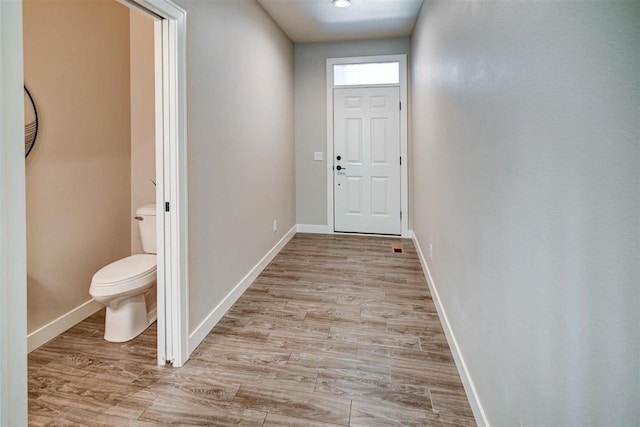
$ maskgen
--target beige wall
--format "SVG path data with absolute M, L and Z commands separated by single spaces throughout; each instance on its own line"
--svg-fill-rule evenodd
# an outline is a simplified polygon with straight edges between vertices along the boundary
M 88 292 L 92 275 L 101 267 L 130 253 L 130 169 L 129 50 L 129 10 L 114 1 L 64 1 L 24 0 L 24 41 L 25 81 L 35 99 L 40 117 L 40 130 L 37 143 L 26 162 L 28 255 L 28 331 L 33 331 L 91 299 Z
M 187 60 L 189 228 L 189 324 L 192 332 L 198 326 L 295 223 L 293 57 L 293 44 L 254 0 L 179 2 L 187 11 Z M 272 233 L 272 222 L 278 220 L 278 233 Z
M 296 215 L 298 224 L 327 225 L 327 195 L 326 156 L 327 132 L 326 125 L 326 58 L 403 54 L 408 54 L 410 50 L 410 38 L 397 38 L 363 41 L 319 43 L 304 43 L 295 45 L 295 127 L 296 161 Z M 313 152 L 324 152 L 323 161 L 313 161 Z
M 130 13 L 130 67 L 131 131 L 131 219 L 135 216 L 135 211 L 141 206 L 155 202 L 155 187 L 151 180 L 155 181 L 155 120 L 154 39 L 154 21 L 131 8 Z M 131 220 L 131 253 L 143 253 L 137 221 Z
M 425 1 L 413 38 L 413 161 L 414 231 L 424 252 L 433 244 L 433 261 L 428 261 L 440 298 L 491 426 L 533 426 L 640 425 L 640 371 L 637 352 L 640 347 L 640 271 L 639 267 L 640 241 L 640 55 L 640 2 L 473 2 Z

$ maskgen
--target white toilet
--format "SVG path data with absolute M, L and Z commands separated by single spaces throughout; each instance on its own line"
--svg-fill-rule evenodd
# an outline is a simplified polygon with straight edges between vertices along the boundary
M 155 297 L 152 291 L 156 282 L 156 207 L 153 203 L 141 207 L 136 212 L 144 254 L 132 255 L 114 262 L 104 267 L 94 274 L 89 291 L 94 300 L 106 306 L 105 340 L 113 342 L 123 342 L 131 340 L 140 334 L 156 320 Z M 148 298 L 154 302 L 146 301 L 145 293 Z

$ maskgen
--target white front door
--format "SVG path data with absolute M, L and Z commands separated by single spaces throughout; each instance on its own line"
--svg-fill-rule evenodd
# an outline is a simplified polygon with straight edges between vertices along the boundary
M 350 232 L 401 235 L 400 126 L 400 104 L 398 87 L 370 87 L 368 88 L 334 88 L 334 229 L 339 232 Z

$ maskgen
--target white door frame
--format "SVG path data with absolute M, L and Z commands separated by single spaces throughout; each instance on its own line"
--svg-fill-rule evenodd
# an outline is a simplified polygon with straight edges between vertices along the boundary
M 400 86 L 400 100 L 402 107 L 400 113 L 400 150 L 402 159 L 401 170 L 401 227 L 402 237 L 411 238 L 408 228 L 408 127 L 408 97 L 407 54 L 400 55 L 388 55 L 340 58 L 327 58 L 326 63 L 327 129 L 327 145 L 326 149 L 327 167 L 327 232 L 331 234 L 335 233 L 334 220 L 334 172 L 333 168 L 334 158 L 333 88 L 337 87 L 342 88 L 373 87 L 377 85 L 349 86 L 334 86 L 333 67 L 338 64 L 371 63 L 378 62 L 398 62 L 400 73 L 400 85 L 378 85 L 380 86 Z
M 158 332 L 157 347 L 158 364 L 172 363 L 174 367 L 181 367 L 189 358 L 188 343 L 189 330 L 188 315 L 187 170 L 186 131 L 186 12 L 170 0 L 117 0 L 126 5 L 133 7 L 157 19 L 154 26 L 155 38 L 155 66 L 156 76 L 163 76 L 156 79 L 155 101 L 156 115 L 156 160 L 156 172 L 157 228 L 158 248 L 165 248 L 158 258 L 157 303 L 157 328 Z
M 23 143 L 24 139 L 23 62 L 23 42 L 22 1 L 0 1 L 0 426 L 27 426 L 27 315 L 26 226 L 25 168 Z

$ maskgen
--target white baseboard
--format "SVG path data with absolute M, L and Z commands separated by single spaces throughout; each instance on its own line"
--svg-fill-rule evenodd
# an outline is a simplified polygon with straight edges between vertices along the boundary
M 450 347 L 460 376 L 477 424 L 481 427 L 489 427 L 490 425 L 470 375 L 447 316 L 446 311 L 440 300 L 437 289 L 425 258 L 415 234 L 412 230 L 413 239 L 431 294 L 444 330 L 448 343 Z
M 327 225 L 301 224 L 297 224 L 296 229 L 297 233 L 327 234 L 352 234 L 350 233 L 337 233 L 329 229 Z M 357 233 L 353 233 L 353 235 L 362 236 L 385 237 L 396 238 L 399 236 L 389 236 L 377 234 Z M 407 230 L 409 231 L 404 232 L 400 237 L 409 239 L 413 238 L 413 234 L 412 230 Z
M 233 289 L 208 315 L 195 329 L 189 336 L 189 354 L 191 354 L 232 306 L 249 287 L 253 282 L 296 233 L 297 226 L 293 226 L 281 239 L 251 270 Z
M 300 224 L 299 223 L 296 227 L 297 232 L 302 233 L 326 234 L 332 234 L 332 231 L 329 230 L 327 225 Z
M 31 352 L 85 319 L 100 310 L 105 306 L 97 302 L 92 299 L 56 319 L 35 331 L 28 334 L 27 351 Z
M 402 238 L 413 239 L 415 240 L 415 235 L 413 231 L 414 230 L 408 230 L 402 234 Z

